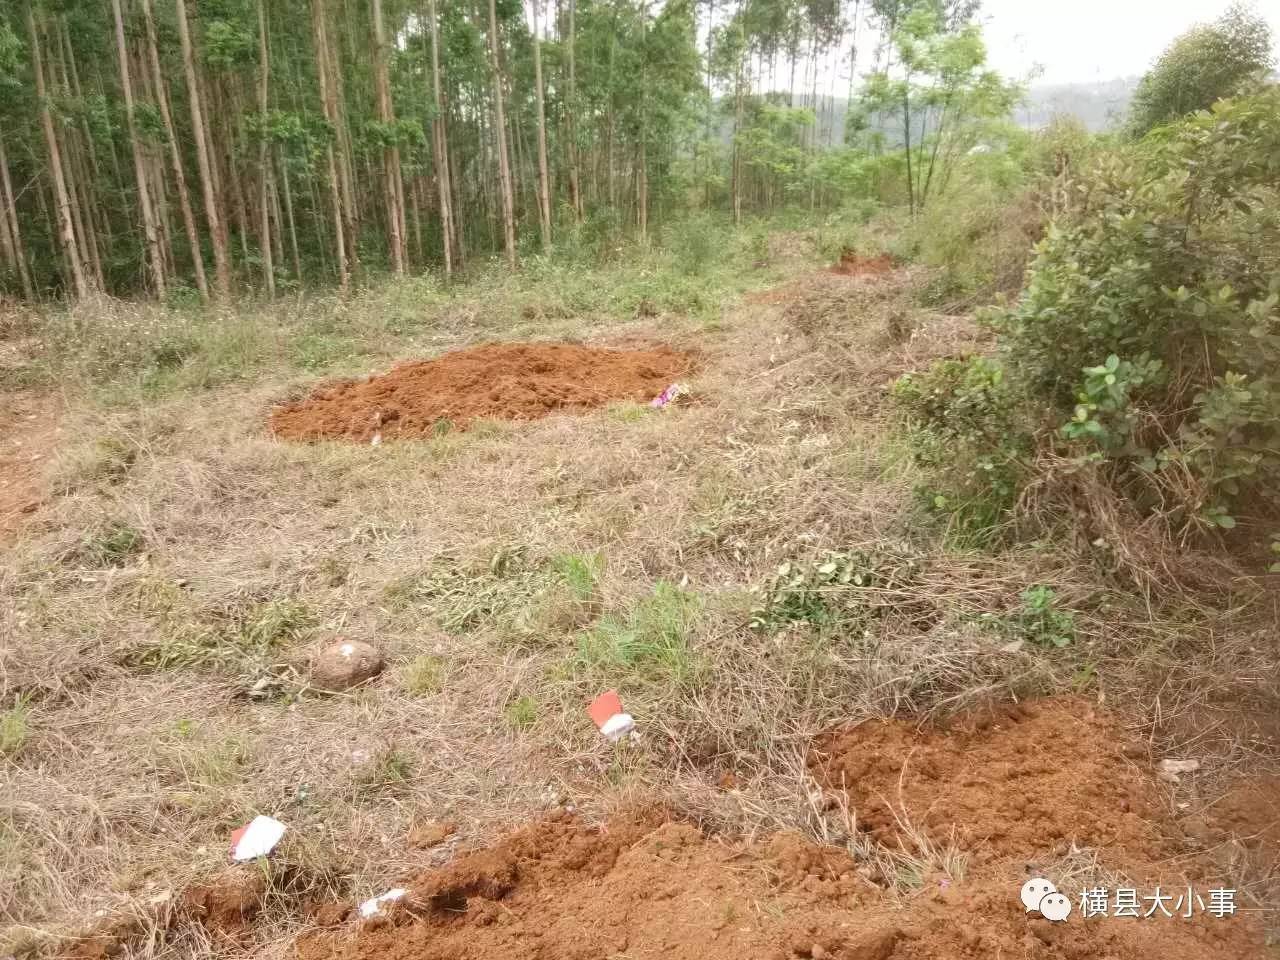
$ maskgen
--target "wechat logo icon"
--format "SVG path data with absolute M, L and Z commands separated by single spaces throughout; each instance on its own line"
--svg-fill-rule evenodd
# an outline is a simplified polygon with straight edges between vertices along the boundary
M 1031 878 L 1021 888 L 1020 899 L 1027 912 L 1039 912 L 1042 917 L 1053 922 L 1065 921 L 1071 911 L 1071 901 L 1064 895 L 1058 892 L 1054 884 L 1043 878 Z

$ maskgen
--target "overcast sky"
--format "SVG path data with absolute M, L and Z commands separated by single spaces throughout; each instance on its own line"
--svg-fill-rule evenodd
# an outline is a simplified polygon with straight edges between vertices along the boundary
M 1143 73 L 1170 41 L 1196 23 L 1214 20 L 1229 6 L 1231 0 L 983 0 L 984 33 L 989 51 L 989 63 L 1003 74 L 1022 80 L 1037 63 L 1045 69 L 1037 82 L 1045 84 L 1098 81 Z M 1253 7 L 1268 20 L 1280 40 L 1280 0 L 1255 0 Z

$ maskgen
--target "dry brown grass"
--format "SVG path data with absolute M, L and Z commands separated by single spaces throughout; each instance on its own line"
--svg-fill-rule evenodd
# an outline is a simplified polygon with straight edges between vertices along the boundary
M 921 315 L 905 343 L 889 327 L 907 297 L 901 277 L 864 283 L 831 277 L 794 305 L 749 303 L 730 308 L 718 330 L 648 320 L 609 328 L 597 340 L 658 338 L 698 347 L 704 359 L 693 403 L 663 412 L 622 408 L 522 425 L 494 424 L 420 443 L 287 445 L 264 435 L 264 411 L 301 381 L 275 378 L 123 409 L 77 408 L 77 438 L 61 452 L 56 498 L 0 563 L 0 703 L 24 696 L 31 729 L 20 751 L 0 762 L 0 918 L 16 951 L 121 912 L 146 919 L 137 955 L 215 956 L 235 950 L 187 925 L 164 936 L 152 900 L 219 871 L 230 829 L 257 813 L 276 814 L 290 825 L 257 945 L 271 953 L 298 927 L 297 903 L 314 894 L 368 895 L 498 827 L 567 801 L 596 814 L 657 797 L 711 825 L 743 834 L 799 827 L 815 838 L 857 840 L 851 812 L 824 809 L 803 766 L 807 740 L 831 722 L 899 712 L 947 712 L 981 701 L 1072 688 L 1174 699 L 1178 711 L 1226 687 L 1210 673 L 1248 642 L 1219 608 L 1168 610 L 1111 591 L 1077 555 L 1037 542 L 996 556 L 948 552 L 913 513 L 914 471 L 894 436 L 882 389 L 903 369 L 982 345 L 974 328 L 956 319 Z M 905 540 L 922 560 L 910 605 L 882 596 L 860 628 L 751 630 L 752 591 L 784 560 Z M 1078 644 L 1062 653 L 1008 649 L 981 627 L 980 615 L 1010 609 L 1030 583 L 1050 583 L 1077 616 Z M 306 686 L 307 653 L 335 633 L 378 643 L 392 666 L 367 688 L 327 695 Z M 641 723 L 642 739 L 610 746 L 590 726 L 583 704 L 612 684 Z M 925 867 L 962 870 L 963 850 L 854 851 L 883 875 Z M 459 835 L 427 855 L 404 842 L 414 820 L 455 819 Z M 555 559 L 600 554 L 604 562 L 586 594 L 569 589 Z M 678 585 L 693 599 L 679 616 L 653 599 L 658 582 Z M 676 641 L 657 655 L 629 653 L 630 636 L 665 638 L 674 616 Z M 1275 675 L 1257 685 L 1260 702 L 1275 703 Z M 1213 658 L 1184 655 L 1213 643 Z

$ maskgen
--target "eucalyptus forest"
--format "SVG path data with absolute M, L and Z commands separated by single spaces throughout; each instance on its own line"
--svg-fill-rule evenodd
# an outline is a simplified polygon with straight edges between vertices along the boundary
M 945 190 L 953 159 L 976 142 L 981 121 L 1006 117 L 1017 91 L 987 69 L 974 0 L 709 0 L 488 0 L 146 0 L 6 2 L 0 6 L 0 195 L 5 283 L 24 298 L 183 294 L 220 299 L 305 285 L 349 285 L 354 278 L 431 269 L 450 274 L 474 259 L 550 250 L 568 237 L 646 237 L 654 224 L 700 207 L 745 216 L 798 203 L 813 209 L 839 204 L 887 172 L 872 161 L 892 149 L 912 207 Z

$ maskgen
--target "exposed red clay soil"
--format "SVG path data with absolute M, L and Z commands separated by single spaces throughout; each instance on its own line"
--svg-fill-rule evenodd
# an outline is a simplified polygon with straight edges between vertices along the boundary
M 848 276 L 879 276 L 889 273 L 895 269 L 894 259 L 888 254 L 883 254 L 873 257 L 866 257 L 860 256 L 853 251 L 846 249 L 841 254 L 840 260 L 831 268 L 831 272 Z
M 267 892 L 266 878 L 260 869 L 252 866 L 229 869 L 208 883 L 187 888 L 182 897 L 182 906 L 191 918 L 212 931 L 233 934 L 245 928 L 256 916 L 260 910 Z
M 2 394 L 0 398 L 0 543 L 6 542 L 13 536 L 24 519 L 38 509 L 43 499 L 45 472 L 56 444 L 60 418 L 59 404 L 49 398 L 41 398 L 27 394 Z
M 948 728 L 920 727 L 906 720 L 869 721 L 820 736 L 810 757 L 810 769 L 827 787 L 846 790 L 860 828 L 891 848 L 902 842 L 911 847 L 915 831 L 940 845 L 952 840 L 970 855 L 971 862 L 1056 855 L 1076 846 L 1159 854 L 1161 794 L 1149 775 L 1124 754 L 1145 757 L 1145 750 L 1124 742 L 1114 722 L 1098 715 L 1086 701 L 1054 699 L 969 713 L 954 720 Z
M 429 437 L 443 420 L 458 428 L 477 418 L 531 420 L 558 412 L 583 410 L 619 400 L 648 402 L 692 367 L 691 357 L 668 348 L 616 350 L 567 344 L 495 343 L 449 353 L 435 359 L 403 363 L 382 375 L 324 386 L 303 400 L 277 407 L 270 416 L 271 429 L 280 438 L 308 441 L 339 438 L 369 442 L 376 434 L 386 439 Z
M 410 893 L 390 917 L 304 935 L 298 943 L 298 960 L 493 960 L 510 957 L 574 960 L 625 958 L 902 960 L 1045 958 L 1049 960 L 1259 960 L 1267 956 L 1259 916 L 1128 919 L 1071 917 L 1058 925 L 1025 912 L 1017 897 L 1022 881 L 1077 843 L 1097 846 L 1107 868 L 1126 873 L 1139 888 L 1147 875 L 1175 891 L 1191 882 L 1204 892 L 1216 878 L 1172 839 L 1180 832 L 1162 804 L 1145 755 L 1124 742 L 1121 725 L 1078 700 L 1064 699 L 960 717 L 946 729 L 918 729 L 905 721 L 874 722 L 829 733 L 815 746 L 812 771 L 831 786 L 843 784 L 862 824 L 889 848 L 912 842 L 888 809 L 891 802 L 937 843 L 954 838 L 971 859 L 962 877 L 928 871 L 917 887 L 896 894 L 873 883 L 875 872 L 837 847 L 822 847 L 790 833 L 759 842 L 721 840 L 654 813 L 617 819 L 600 828 L 560 814 L 410 880 Z M 1254 810 L 1253 792 L 1226 811 Z M 1064 889 L 1075 903 L 1080 891 Z

